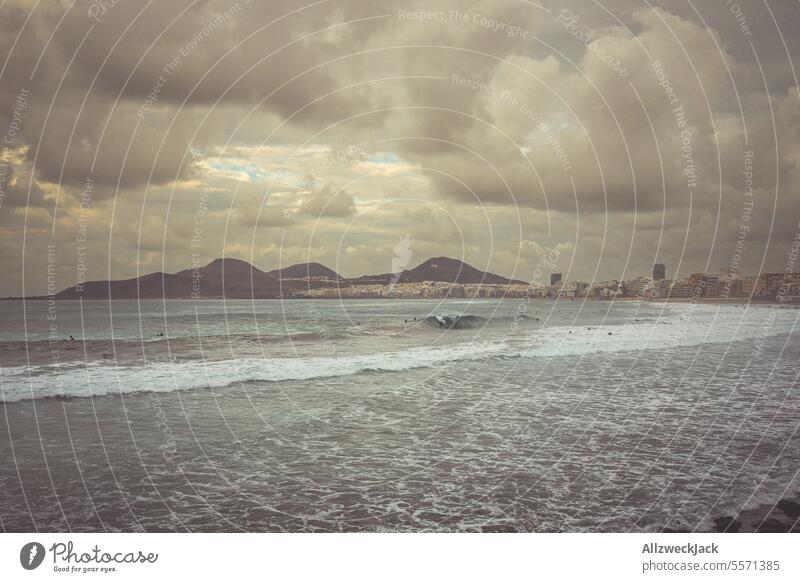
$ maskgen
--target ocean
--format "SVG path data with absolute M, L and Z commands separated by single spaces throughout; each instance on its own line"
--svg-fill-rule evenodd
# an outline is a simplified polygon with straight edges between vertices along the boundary
M 392 531 L 738 531 L 796 529 L 800 475 L 800 414 L 798 322 L 800 309 L 787 306 L 563 300 L 352 300 L 58 301 L 0 301 L 0 528 L 5 531 Z

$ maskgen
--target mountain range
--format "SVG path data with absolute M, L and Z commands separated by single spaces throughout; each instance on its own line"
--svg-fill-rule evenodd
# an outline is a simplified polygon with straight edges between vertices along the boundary
M 443 257 L 430 258 L 413 269 L 396 274 L 367 275 L 348 279 L 319 263 L 303 263 L 265 272 L 242 260 L 231 258 L 216 259 L 204 267 L 187 269 L 174 273 L 157 272 L 131 279 L 91 281 L 64 289 L 55 295 L 56 299 L 162 299 L 215 298 L 244 299 L 289 298 L 302 291 L 330 287 L 346 287 L 357 285 L 423 282 L 424 281 L 464 284 L 527 284 L 523 281 L 510 279 L 480 270 L 459 260 Z M 41 296 L 28 299 L 45 299 Z

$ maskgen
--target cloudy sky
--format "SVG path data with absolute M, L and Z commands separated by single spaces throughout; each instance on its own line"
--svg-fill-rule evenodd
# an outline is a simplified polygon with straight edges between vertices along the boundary
M 431 256 L 446 255 L 507 276 L 531 280 L 537 265 L 586 281 L 646 275 L 654 262 L 665 262 L 669 276 L 734 268 L 745 274 L 786 269 L 787 253 L 800 228 L 800 95 L 798 91 L 800 4 L 794 1 L 600 0 L 385 1 L 109 0 L 0 0 L 0 108 L 2 143 L 0 170 L 0 296 L 46 293 L 48 260 L 54 262 L 58 289 L 74 284 L 81 273 L 91 280 L 179 270 L 223 256 L 244 259 L 263 269 L 316 260 L 347 276 L 391 271 L 408 236 L 411 267 Z

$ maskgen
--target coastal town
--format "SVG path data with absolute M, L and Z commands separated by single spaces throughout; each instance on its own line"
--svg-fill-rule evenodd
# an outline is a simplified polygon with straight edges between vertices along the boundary
M 297 278 L 310 283 L 327 283 L 328 286 L 319 287 L 313 284 L 294 293 L 293 297 L 314 298 L 532 298 L 606 299 L 639 298 L 647 300 L 746 300 L 795 303 L 800 303 L 800 273 L 788 272 L 771 272 L 748 277 L 722 272 L 718 274 L 694 273 L 687 277 L 670 279 L 666 278 L 664 264 L 655 264 L 651 276 L 641 276 L 626 280 L 609 280 L 591 283 L 582 281 L 562 280 L 562 273 L 551 273 L 550 285 L 525 284 L 517 282 L 505 284 L 491 284 L 479 283 L 465 284 L 437 281 L 402 282 L 402 278 L 395 283 L 379 284 L 360 284 L 352 280 L 333 280 L 327 277 L 313 277 Z

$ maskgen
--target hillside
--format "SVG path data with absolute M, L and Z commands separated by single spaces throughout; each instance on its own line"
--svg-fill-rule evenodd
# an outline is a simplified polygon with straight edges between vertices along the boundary
M 82 299 L 93 300 L 122 299 L 163 299 L 214 298 L 245 299 L 288 298 L 300 291 L 330 287 L 372 284 L 388 284 L 396 278 L 393 274 L 369 275 L 347 280 L 320 263 L 303 263 L 267 272 L 262 271 L 245 261 L 233 258 L 215 259 L 204 267 L 183 270 L 173 274 L 158 272 L 131 279 L 91 281 L 84 283 L 81 289 L 71 286 L 56 294 L 57 299 Z M 524 284 L 524 282 L 481 271 L 461 261 L 444 257 L 429 259 L 413 269 L 403 271 L 396 282 L 405 283 L 428 281 L 468 284 Z M 30 297 L 41 299 L 46 297 Z

